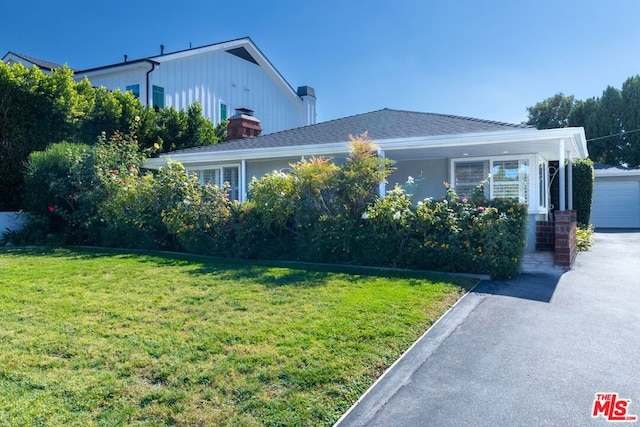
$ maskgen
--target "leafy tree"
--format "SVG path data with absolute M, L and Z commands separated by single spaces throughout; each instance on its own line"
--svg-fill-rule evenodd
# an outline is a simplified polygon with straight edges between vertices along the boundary
M 20 203 L 24 183 L 23 179 L 24 165 L 30 153 L 34 151 L 43 150 L 48 144 L 66 139 L 71 140 L 77 123 L 83 118 L 83 103 L 75 88 L 71 71 L 67 66 L 57 70 L 46 76 L 37 67 L 27 68 L 20 64 L 10 64 L 0 63 L 0 165 L 0 210 L 18 210 Z
M 557 94 L 538 103 L 535 106 L 527 108 L 528 114 L 528 119 L 527 124 L 536 126 L 539 129 L 547 129 L 567 127 L 569 122 L 569 116 L 575 104 L 574 95 L 566 96 L 562 93 Z
M 640 132 L 636 132 L 640 127 L 640 75 L 626 79 L 621 90 L 623 105 L 622 119 L 624 126 L 625 133 L 621 153 L 621 160 L 629 166 L 636 167 L 640 167 Z

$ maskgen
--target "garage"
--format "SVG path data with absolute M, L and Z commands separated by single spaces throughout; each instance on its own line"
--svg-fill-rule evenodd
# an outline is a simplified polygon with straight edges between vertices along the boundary
M 595 172 L 595 177 L 591 218 L 591 223 L 597 228 L 640 228 L 640 169 L 627 169 L 612 167 L 606 168 L 598 167 Z

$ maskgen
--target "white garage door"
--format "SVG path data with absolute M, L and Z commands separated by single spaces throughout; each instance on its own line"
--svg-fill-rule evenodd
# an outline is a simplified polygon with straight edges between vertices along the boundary
M 640 181 L 620 181 L 612 180 L 600 181 L 596 180 L 594 183 L 594 190 L 591 219 L 591 223 L 597 228 L 640 228 Z

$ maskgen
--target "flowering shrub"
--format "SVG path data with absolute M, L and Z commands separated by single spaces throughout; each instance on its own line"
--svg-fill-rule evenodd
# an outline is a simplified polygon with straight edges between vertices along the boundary
M 194 177 L 187 177 L 184 168 L 179 163 L 170 163 L 166 169 L 159 170 L 158 182 L 164 182 L 168 181 L 178 188 L 172 194 L 178 194 L 180 199 L 174 197 L 174 203 L 169 205 L 165 204 L 165 208 L 160 215 L 169 232 L 173 233 L 183 248 L 190 252 L 215 255 L 228 255 L 227 248 L 227 237 L 229 233 L 229 221 L 231 214 L 231 205 L 226 192 L 215 186 L 208 184 L 202 187 Z
M 352 153 L 341 167 L 324 158 L 313 158 L 292 164 L 290 173 L 275 171 L 251 182 L 249 188 L 250 200 L 243 203 L 229 201 L 226 191 L 213 185 L 201 186 L 195 177 L 189 177 L 181 164 L 171 162 L 155 173 L 140 173 L 143 156 L 135 138 L 117 133 L 108 139 L 103 136 L 95 147 L 56 145 L 46 152 L 33 154 L 27 181 L 31 187 L 31 220 L 25 229 L 39 236 L 39 242 L 183 250 L 198 253 L 230 257 L 284 259 L 440 270 L 445 271 L 489 274 L 498 279 L 515 275 L 524 249 L 527 214 L 525 206 L 513 200 L 499 199 L 487 201 L 481 182 L 469 198 L 460 198 L 449 185 L 443 200 L 425 199 L 414 204 L 405 190 L 397 185 L 382 198 L 376 195 L 378 183 L 389 175 L 392 169 L 390 161 L 376 156 L 372 145 L 363 137 L 352 139 Z

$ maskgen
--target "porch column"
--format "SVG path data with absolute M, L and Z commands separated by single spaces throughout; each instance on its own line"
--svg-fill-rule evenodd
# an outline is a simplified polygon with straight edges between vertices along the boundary
M 559 168 L 558 172 L 559 178 L 559 211 L 565 211 L 566 209 L 565 196 L 566 192 L 565 177 L 565 160 L 564 139 L 559 140 Z
M 246 194 L 247 190 L 246 185 L 246 160 L 241 160 L 241 161 L 239 181 L 239 201 L 243 203 L 246 199 Z
M 572 174 L 572 159 L 571 152 L 567 150 L 567 172 L 568 180 L 567 193 L 568 203 L 567 201 L 568 206 L 568 210 L 573 210 L 573 199 L 572 195 L 573 191 Z
M 386 180 L 383 179 L 379 184 L 379 189 L 378 189 L 380 197 L 384 197 L 386 194 Z M 385 153 L 379 146 L 377 149 L 377 156 L 382 159 L 386 158 L 385 157 Z

